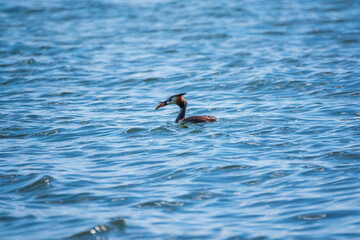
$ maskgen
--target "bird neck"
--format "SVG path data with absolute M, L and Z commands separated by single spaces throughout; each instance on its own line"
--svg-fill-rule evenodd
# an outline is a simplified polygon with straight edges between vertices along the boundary
M 177 123 L 181 121 L 181 120 L 185 118 L 186 109 L 187 105 L 186 100 L 183 105 L 182 103 L 182 106 L 178 106 L 180 107 L 180 111 L 175 121 Z

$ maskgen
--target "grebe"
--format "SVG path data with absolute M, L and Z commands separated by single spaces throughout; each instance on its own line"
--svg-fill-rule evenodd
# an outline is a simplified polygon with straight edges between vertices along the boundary
M 170 104 L 175 104 L 179 106 L 180 108 L 180 112 L 177 117 L 175 121 L 176 123 L 183 122 L 199 123 L 210 122 L 214 122 L 219 120 L 216 117 L 212 116 L 205 115 L 201 116 L 194 116 L 186 117 L 185 119 L 185 115 L 187 104 L 187 102 L 183 96 L 187 93 L 182 93 L 180 94 L 174 95 L 170 97 L 166 100 L 159 103 L 155 110 Z

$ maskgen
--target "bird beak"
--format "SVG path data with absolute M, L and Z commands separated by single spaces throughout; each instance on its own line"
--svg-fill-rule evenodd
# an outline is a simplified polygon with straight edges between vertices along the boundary
M 166 101 L 162 101 L 164 102 L 160 102 L 157 107 L 156 107 L 154 111 L 167 105 L 168 105 L 168 102 Z

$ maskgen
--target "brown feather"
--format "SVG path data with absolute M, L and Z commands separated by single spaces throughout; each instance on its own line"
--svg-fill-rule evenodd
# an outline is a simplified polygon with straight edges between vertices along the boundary
M 176 96 L 175 100 L 175 104 L 179 106 L 180 108 L 184 108 L 187 104 L 186 100 L 180 95 L 181 96 Z
M 205 115 L 201 116 L 193 116 L 187 117 L 180 121 L 183 122 L 199 123 L 208 122 L 215 122 L 219 120 L 216 117 Z

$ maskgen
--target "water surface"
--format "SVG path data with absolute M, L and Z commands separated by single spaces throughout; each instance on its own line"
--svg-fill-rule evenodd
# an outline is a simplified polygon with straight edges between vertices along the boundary
M 360 239 L 360 125 L 360 9 L 359 1 L 235 1 L 114 1 L 110 0 L 70 1 L 34 1 L 2 1 L 0 8 L 0 218 L 1 238 L 11 239 L 184 239 Z M 179 109 L 173 105 L 153 112 L 159 101 L 181 92 L 187 92 L 188 115 L 210 114 L 219 118 L 219 122 L 208 124 L 174 124 Z

